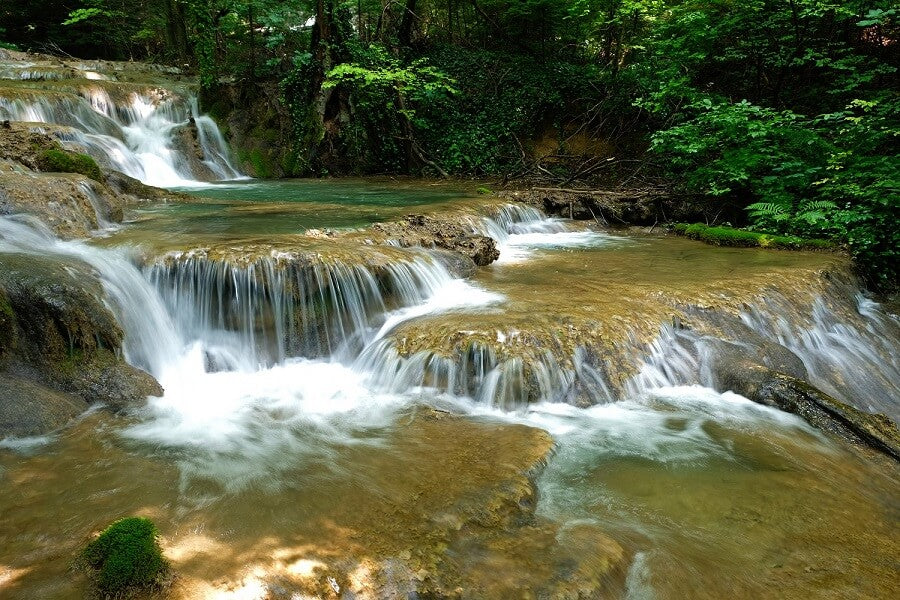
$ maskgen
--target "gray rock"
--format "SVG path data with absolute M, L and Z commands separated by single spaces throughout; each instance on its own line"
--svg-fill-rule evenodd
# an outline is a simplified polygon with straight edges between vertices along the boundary
M 753 401 L 798 415 L 814 427 L 854 446 L 876 450 L 900 462 L 900 433 L 893 421 L 884 415 L 865 413 L 835 399 L 802 380 L 760 365 L 755 365 L 747 359 L 733 362 L 720 364 L 718 371 L 722 387 L 742 395 Z
M 63 261 L 21 254 L 0 254 L 0 377 L 6 389 L 19 385 L 21 391 L 4 395 L 0 418 L 8 435 L 37 435 L 57 428 L 92 404 L 100 403 L 117 412 L 144 402 L 147 396 L 163 394 L 159 384 L 148 374 L 128 364 L 121 358 L 122 332 L 112 314 L 104 305 L 102 287 L 89 267 L 76 261 Z
M 85 411 L 88 405 L 79 399 L 56 391 L 31 381 L 6 374 L 0 374 L 0 437 L 21 437 L 42 435 L 60 428 Z

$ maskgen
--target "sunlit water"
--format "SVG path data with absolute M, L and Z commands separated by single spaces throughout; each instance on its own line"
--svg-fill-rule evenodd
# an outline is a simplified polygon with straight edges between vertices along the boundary
M 396 330 L 452 318 L 461 329 L 483 322 L 516 322 L 589 309 L 631 311 L 641 298 L 624 301 L 593 272 L 621 276 L 626 284 L 688 294 L 691 280 L 676 268 L 694 269 L 694 280 L 720 275 L 724 286 L 743 269 L 789 269 L 792 255 L 723 250 L 585 230 L 525 209 L 508 209 L 477 225 L 501 241 L 501 261 L 471 281 L 457 279 L 427 252 L 411 251 L 385 266 L 326 261 L 309 271 L 280 271 L 274 258 L 251 268 L 190 262 L 138 266 L 133 249 L 60 242 L 25 221 L 0 221 L 0 250 L 80 259 L 95 268 L 126 335 L 125 358 L 155 375 L 167 391 L 124 419 L 93 412 L 69 429 L 40 440 L 5 440 L 0 455 L 0 589 L 5 597 L 82 598 L 86 582 L 67 570 L 78 547 L 114 518 L 137 513 L 156 519 L 180 579 L 172 590 L 175 597 L 285 598 L 313 589 L 326 594 L 331 578 L 346 591 L 367 577 L 365 564 L 392 565 L 397 579 L 457 577 L 467 597 L 509 598 L 532 589 L 538 597 L 574 597 L 591 577 L 604 579 L 608 593 L 626 598 L 889 598 L 897 567 L 897 471 L 890 463 L 862 461 L 793 416 L 702 386 L 702 369 L 661 342 L 642 357 L 645 373 L 615 401 L 580 409 L 555 396 L 552 385 L 539 403 L 497 401 L 522 389 L 504 378 L 516 367 L 484 355 L 479 371 L 453 372 L 452 362 L 400 360 L 386 351 Z M 201 223 L 219 223 L 231 235 L 257 235 L 282 217 L 275 213 L 241 231 L 240 208 L 265 210 L 266 195 L 283 207 L 303 205 L 290 231 L 316 223 L 317 196 L 350 212 L 368 203 L 400 212 L 410 192 L 375 186 L 354 205 L 354 193 L 338 185 L 289 183 L 219 189 L 229 200 L 227 216 L 197 213 Z M 531 523 L 480 539 L 470 524 L 457 535 L 453 520 L 469 514 L 537 442 L 529 427 L 549 432 L 556 446 L 536 480 L 539 497 Z M 832 328 L 830 351 L 878 370 L 896 391 L 892 368 L 840 341 L 878 333 L 856 325 L 842 337 Z M 148 218 L 144 231 L 192 228 L 189 212 L 215 209 L 214 199 Z M 607 573 L 590 561 L 605 535 L 623 548 L 625 568 Z M 895 325 L 891 317 L 863 301 L 858 318 Z M 463 421 L 422 419 L 423 406 L 464 416 Z M 420 205 L 447 200 L 458 192 L 437 190 L 422 195 Z M 453 385 L 440 386 L 424 373 L 435 364 Z M 328 222 L 328 226 L 359 226 L 359 215 Z M 814 338 L 823 317 L 798 326 Z M 294 303 L 285 291 L 302 289 L 309 303 Z M 382 597 L 407 597 L 398 582 Z M 318 343 L 292 347 L 292 334 Z M 763 313 L 745 312 L 751 325 Z M 563 379 L 588 377 L 578 369 Z

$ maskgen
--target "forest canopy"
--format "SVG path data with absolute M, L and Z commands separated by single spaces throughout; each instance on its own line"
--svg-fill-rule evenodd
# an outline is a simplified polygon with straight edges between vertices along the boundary
M 872 287 L 897 288 L 900 230 L 896 225 L 900 204 L 898 58 L 900 54 L 900 11 L 891 0 L 476 0 L 302 0 L 291 2 L 264 0 L 6 0 L 0 10 L 0 46 L 89 58 L 159 61 L 196 72 L 208 99 L 223 85 L 252 90 L 263 84 L 275 85 L 293 126 L 291 175 L 360 172 L 520 177 L 531 174 L 561 183 L 602 181 L 606 184 L 663 183 L 677 193 L 700 196 L 740 209 L 739 218 L 760 230 L 809 237 L 828 237 L 848 245 Z

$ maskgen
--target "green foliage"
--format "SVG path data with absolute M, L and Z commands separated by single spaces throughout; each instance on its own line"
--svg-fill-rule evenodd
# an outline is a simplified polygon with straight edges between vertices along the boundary
M 366 48 L 356 48 L 354 52 L 355 61 L 337 65 L 326 74 L 323 89 L 340 88 L 349 93 L 356 124 L 347 131 L 344 141 L 351 157 L 355 156 L 360 161 L 368 161 L 374 170 L 403 171 L 409 158 L 410 147 L 417 142 L 417 133 L 432 126 L 429 120 L 423 117 L 423 113 L 440 101 L 456 94 L 455 81 L 439 69 L 433 67 L 423 58 L 403 64 L 381 46 L 375 45 Z
M 53 172 L 79 173 L 97 181 L 103 181 L 104 177 L 102 171 L 93 158 L 88 155 L 60 149 L 51 148 L 43 151 L 38 158 L 38 166 L 42 171 Z
M 651 138 L 650 150 L 662 158 L 669 176 L 687 191 L 743 204 L 748 210 L 748 218 L 755 228 L 797 236 L 834 238 L 847 244 L 861 273 L 874 289 L 897 289 L 900 240 L 895 220 L 900 209 L 900 162 L 896 158 L 897 139 L 900 134 L 900 96 L 886 85 L 896 74 L 896 60 L 891 61 L 884 42 L 896 35 L 896 10 L 886 2 L 853 2 L 837 3 L 802 0 L 781 4 L 762 1 L 732 3 L 721 0 L 705 5 L 681 4 L 657 27 L 643 64 L 634 68 L 645 90 L 636 103 L 661 125 Z
M 107 597 L 118 597 L 128 589 L 149 587 L 157 583 L 168 567 L 158 543 L 158 532 L 155 525 L 149 519 L 137 517 L 128 517 L 115 522 L 102 532 L 98 538 L 90 543 L 84 551 L 83 557 L 88 566 L 97 572 L 96 584 L 99 591 Z
M 757 247 L 787 249 L 825 249 L 834 247 L 834 243 L 828 240 L 803 238 L 795 236 L 786 236 L 752 231 L 722 226 L 714 227 L 699 223 L 689 224 L 680 223 L 673 226 L 673 231 L 679 235 L 717 246 L 742 247 Z
M 280 82 L 293 129 L 293 149 L 285 163 L 292 174 L 442 171 L 462 175 L 513 175 L 529 172 L 565 180 L 589 171 L 560 160 L 536 166 L 531 152 L 548 132 L 557 132 L 558 155 L 567 155 L 566 137 L 570 131 L 611 142 L 618 163 L 639 163 L 640 178 L 668 182 L 684 192 L 747 208 L 746 219 L 754 228 L 788 236 L 834 238 L 847 246 L 871 287 L 886 290 L 898 287 L 898 122 L 897 68 L 900 63 L 900 11 L 892 0 L 703 0 L 479 0 L 475 2 L 346 0 L 148 0 L 136 3 L 119 0 L 11 0 L 0 4 L 0 38 L 26 48 L 43 39 L 71 53 L 121 58 L 151 56 L 195 66 L 206 97 L 214 98 L 222 83 L 240 85 L 246 98 L 260 78 Z
M 457 82 L 458 93 L 437 100 L 422 111 L 418 131 L 430 155 L 449 172 L 476 175 L 505 173 L 521 164 L 524 143 L 541 134 L 545 125 L 561 125 L 560 118 L 567 111 L 577 111 L 580 104 L 594 102 L 603 94 L 596 84 L 596 70 L 579 63 L 551 57 L 539 58 L 496 51 L 472 50 L 444 46 L 432 50 L 428 55 L 429 60 Z
M 20 49 L 14 44 L 3 41 L 6 33 L 6 29 L 4 27 L 0 27 L 0 49 L 16 50 Z

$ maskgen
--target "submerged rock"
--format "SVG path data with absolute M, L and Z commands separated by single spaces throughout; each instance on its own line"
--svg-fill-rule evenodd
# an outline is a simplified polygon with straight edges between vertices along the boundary
M 2 372 L 0 376 L 0 436 L 24 437 L 37 436 L 59 429 L 86 410 L 88 405 L 79 398 L 62 393 L 29 380 Z

